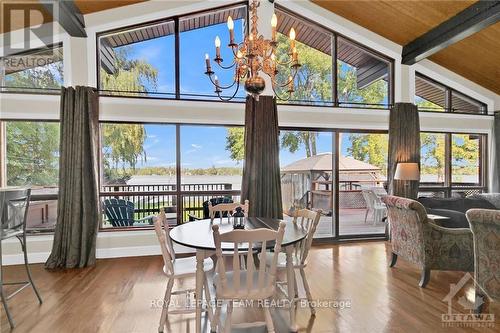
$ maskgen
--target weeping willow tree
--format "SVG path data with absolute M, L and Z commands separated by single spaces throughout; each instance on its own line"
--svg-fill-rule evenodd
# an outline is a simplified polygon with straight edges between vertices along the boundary
M 147 137 L 144 125 L 140 124 L 105 124 L 102 128 L 102 145 L 104 161 L 104 174 L 108 182 L 126 179 L 136 171 L 137 164 L 141 161 L 146 162 L 147 157 L 144 148 L 145 139 Z M 158 79 L 158 70 L 146 61 L 141 59 L 132 59 L 131 54 L 132 50 L 130 46 L 126 46 L 115 49 L 115 73 L 108 73 L 101 68 L 101 89 L 108 90 L 112 93 L 117 90 L 121 96 L 132 96 L 143 95 L 150 91 L 156 90 Z

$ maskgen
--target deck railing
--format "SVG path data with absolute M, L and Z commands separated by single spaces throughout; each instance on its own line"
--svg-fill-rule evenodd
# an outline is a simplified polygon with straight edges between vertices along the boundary
M 203 217 L 203 202 L 213 197 L 226 196 L 232 196 L 233 200 L 237 200 L 239 195 L 239 190 L 233 190 L 233 185 L 230 183 L 198 183 L 194 184 L 182 184 L 178 190 L 176 184 L 138 184 L 134 185 L 122 184 L 109 184 L 101 186 L 100 199 L 103 201 L 109 198 L 118 198 L 134 202 L 135 219 L 139 220 L 159 213 L 160 208 L 165 208 L 168 214 L 181 213 L 181 217 L 177 222 L 182 222 L 187 220 L 189 214 L 199 217 Z

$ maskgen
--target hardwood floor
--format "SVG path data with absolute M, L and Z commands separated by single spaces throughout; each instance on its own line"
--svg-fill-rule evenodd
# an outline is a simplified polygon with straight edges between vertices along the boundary
M 306 270 L 314 300 L 350 300 L 351 308 L 317 308 L 317 317 L 311 317 L 308 307 L 298 308 L 297 321 L 301 332 L 496 332 L 500 330 L 500 306 L 493 304 L 486 307 L 485 312 L 496 314 L 496 328 L 483 328 L 465 327 L 451 328 L 442 326 L 441 315 L 448 312 L 448 304 L 442 300 L 449 291 L 450 284 L 458 282 L 465 274 L 458 272 L 433 272 L 427 288 L 423 289 L 418 287 L 420 271 L 400 258 L 394 268 L 389 268 L 390 245 L 384 242 L 360 242 L 326 246 L 317 246 L 311 250 L 309 264 Z M 161 309 L 155 303 L 160 303 L 167 284 L 161 270 L 161 256 L 141 257 L 99 260 L 96 267 L 62 272 L 48 272 L 40 264 L 32 265 L 32 273 L 44 300 L 43 305 L 39 306 L 32 290 L 26 289 L 9 301 L 10 309 L 17 326 L 14 332 L 156 332 Z M 170 315 L 170 332 L 194 332 L 194 314 L 184 315 Z M 272 312 L 277 332 L 287 332 L 288 311 L 277 309 Z M 262 316 L 260 310 L 235 308 L 233 318 L 235 322 Z M 8 266 L 3 269 L 7 280 L 24 278 L 23 266 Z M 468 313 L 458 302 L 458 298 L 471 287 L 470 281 L 457 297 L 453 306 L 454 313 Z M 5 312 L 1 309 L 1 332 L 8 332 L 9 328 Z M 180 282 L 194 288 L 194 280 Z M 250 331 L 265 332 L 264 328 Z M 245 332 L 240 329 L 233 332 Z

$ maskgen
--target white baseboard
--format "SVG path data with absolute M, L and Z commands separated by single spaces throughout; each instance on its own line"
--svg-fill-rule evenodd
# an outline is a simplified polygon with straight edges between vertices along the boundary
M 153 245 L 149 246 L 135 246 L 111 248 L 97 248 L 96 255 L 97 259 L 128 257 L 135 257 L 155 255 L 161 255 L 161 250 L 159 245 Z M 15 253 L 17 254 L 5 255 L 2 256 L 2 262 L 3 266 L 24 264 L 24 258 L 22 253 Z M 45 263 L 50 255 L 50 252 L 41 252 L 37 253 L 28 253 L 28 260 L 30 264 L 41 263 Z M 179 249 L 176 248 L 176 253 L 189 253 L 193 252 L 191 248 L 179 247 Z

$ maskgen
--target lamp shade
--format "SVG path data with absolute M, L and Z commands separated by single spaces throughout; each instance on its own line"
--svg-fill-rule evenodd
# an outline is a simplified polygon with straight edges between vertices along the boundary
M 420 173 L 418 163 L 398 163 L 397 167 L 395 172 L 394 179 L 399 180 L 419 180 L 420 178 Z

